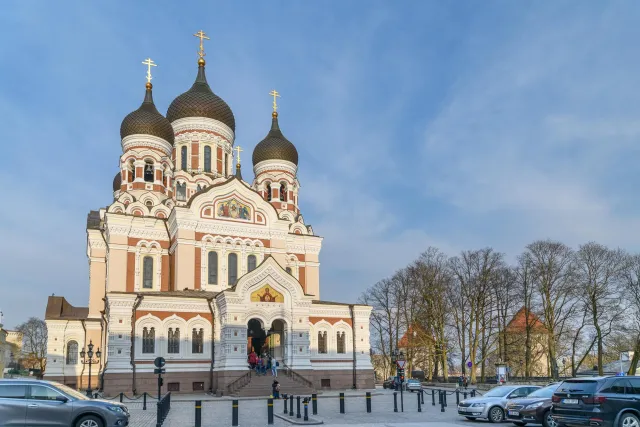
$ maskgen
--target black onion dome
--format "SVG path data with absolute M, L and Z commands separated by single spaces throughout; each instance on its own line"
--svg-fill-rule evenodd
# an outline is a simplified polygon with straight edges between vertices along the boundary
M 235 132 L 235 119 L 233 113 L 227 103 L 214 93 L 212 91 L 206 80 L 204 61 L 199 64 L 197 77 L 191 88 L 186 92 L 178 96 L 171 104 L 167 112 L 167 117 L 170 122 L 187 117 L 205 117 L 220 121 L 229 127 Z
M 122 122 L 120 130 L 121 139 L 129 135 L 140 134 L 152 135 L 163 139 L 173 145 L 174 141 L 174 132 L 170 122 L 158 111 L 153 101 L 152 94 L 152 86 L 148 83 L 144 100 L 140 108 L 126 116 Z
M 273 116 L 271 129 L 265 138 L 257 144 L 253 152 L 252 159 L 254 166 L 263 161 L 276 159 L 288 161 L 298 165 L 298 152 L 294 145 L 284 137 L 279 127 L 277 115 L 275 112 Z
M 119 171 L 115 176 L 113 180 L 113 190 L 114 192 L 120 190 L 121 188 L 122 179 L 121 174 Z

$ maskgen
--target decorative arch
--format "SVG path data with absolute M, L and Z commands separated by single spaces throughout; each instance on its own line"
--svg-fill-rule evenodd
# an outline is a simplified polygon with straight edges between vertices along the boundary
M 134 289 L 136 292 L 143 291 L 160 291 L 161 284 L 162 264 L 162 255 L 163 251 L 160 244 L 156 241 L 139 240 L 135 248 L 135 274 Z M 152 283 L 152 288 L 143 288 L 144 260 L 145 257 L 149 257 L 153 260 Z

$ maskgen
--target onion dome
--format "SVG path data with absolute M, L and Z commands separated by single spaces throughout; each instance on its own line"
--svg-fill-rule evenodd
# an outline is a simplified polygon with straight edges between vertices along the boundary
M 171 122 L 188 117 L 204 117 L 216 120 L 222 122 L 235 132 L 235 119 L 233 113 L 227 103 L 218 96 L 213 93 L 207 82 L 205 72 L 205 61 L 201 58 L 198 62 L 198 73 L 195 81 L 191 88 L 186 92 L 178 96 L 171 104 L 167 112 L 167 118 Z
M 257 144 L 253 152 L 252 159 L 254 166 L 263 161 L 268 160 L 285 160 L 298 165 L 298 153 L 293 143 L 286 139 L 279 128 L 278 119 L 278 115 L 275 111 L 272 115 L 272 124 L 271 129 L 265 138 Z
M 113 181 L 113 191 L 119 191 L 121 188 L 122 179 L 121 174 L 119 171 L 114 178 Z
M 145 97 L 143 102 L 139 109 L 136 110 L 125 117 L 121 125 L 120 132 L 121 138 L 131 135 L 140 134 L 152 135 L 163 139 L 173 145 L 174 141 L 174 132 L 170 122 L 161 114 L 158 111 L 153 101 L 152 94 L 152 84 L 147 82 Z

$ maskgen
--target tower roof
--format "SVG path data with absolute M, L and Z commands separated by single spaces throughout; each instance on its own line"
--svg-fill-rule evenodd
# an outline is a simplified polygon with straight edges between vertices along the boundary
M 298 153 L 296 148 L 293 143 L 286 139 L 279 128 L 278 115 L 275 111 L 272 115 L 272 125 L 269 132 L 265 138 L 257 144 L 253 152 L 252 159 L 254 166 L 259 163 L 266 160 L 285 160 L 298 165 Z
M 173 129 L 170 123 L 163 115 L 159 113 L 153 101 L 152 92 L 152 87 L 151 83 L 147 83 L 145 96 L 142 105 L 136 110 L 126 116 L 122 122 L 120 130 L 121 139 L 129 135 L 140 134 L 152 135 L 163 139 L 173 146 L 174 140 L 174 134 Z
M 122 178 L 120 172 L 118 172 L 115 176 L 113 180 L 113 191 L 117 191 L 121 189 Z
M 175 98 L 169 107 L 167 113 L 167 117 L 170 122 L 183 118 L 190 117 L 204 117 L 220 121 L 229 127 L 235 132 L 235 119 L 233 113 L 228 104 L 213 92 L 207 82 L 205 71 L 205 62 L 201 59 L 199 62 L 198 72 L 195 82 L 189 90 Z

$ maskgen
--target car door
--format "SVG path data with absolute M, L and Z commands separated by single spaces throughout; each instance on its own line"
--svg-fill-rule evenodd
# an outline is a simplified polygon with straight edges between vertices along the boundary
M 27 402 L 26 398 L 27 386 L 19 384 L 9 384 L 5 383 L 0 385 L 0 427 L 22 427 L 26 426 L 26 416 Z
M 65 427 L 71 424 L 71 417 L 73 408 L 70 401 L 66 401 L 56 400 L 59 398 L 68 399 L 55 389 L 47 385 L 41 384 L 29 386 L 30 392 L 28 396 L 26 423 L 29 427 Z

